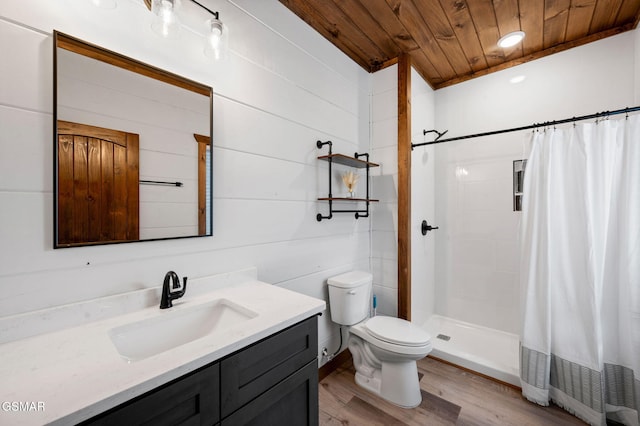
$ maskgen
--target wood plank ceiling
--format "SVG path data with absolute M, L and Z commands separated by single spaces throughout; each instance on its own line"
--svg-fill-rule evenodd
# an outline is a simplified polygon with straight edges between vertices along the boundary
M 286 6 L 366 70 L 373 72 L 395 63 L 400 53 L 408 53 L 416 70 L 435 89 L 451 85 L 636 28 L 640 17 L 640 0 L 279 0 Z M 519 30 L 526 32 L 525 38 L 519 45 L 504 49 L 497 46 L 498 39 L 507 33 Z

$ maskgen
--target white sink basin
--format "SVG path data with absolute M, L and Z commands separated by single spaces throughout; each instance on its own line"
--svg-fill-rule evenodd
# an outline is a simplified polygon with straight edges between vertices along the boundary
M 177 309 L 173 308 L 159 312 L 159 316 L 120 326 L 109 330 L 109 336 L 121 356 L 130 361 L 137 361 L 160 353 L 201 338 L 225 331 L 230 327 L 256 317 L 256 313 L 226 299 L 220 299 L 215 301 L 190 308 Z

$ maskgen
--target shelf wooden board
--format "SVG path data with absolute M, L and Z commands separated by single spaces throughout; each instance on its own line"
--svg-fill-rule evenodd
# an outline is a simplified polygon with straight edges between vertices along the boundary
M 339 197 L 330 197 L 332 198 L 326 197 L 322 197 L 324 198 L 318 198 L 318 201 L 348 201 L 367 202 L 365 201 L 374 202 L 379 202 L 379 200 L 377 199 L 371 199 L 359 198 Z
M 333 163 L 344 165 L 356 168 L 366 168 L 368 164 L 370 167 L 377 167 L 380 165 L 375 163 L 369 162 L 351 157 L 341 154 L 332 154 L 330 155 L 318 156 L 319 160 L 329 161 L 330 157 Z

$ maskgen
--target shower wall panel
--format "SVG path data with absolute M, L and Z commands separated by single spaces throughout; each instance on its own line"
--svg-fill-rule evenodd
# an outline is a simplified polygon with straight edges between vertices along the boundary
M 518 264 L 518 227 L 521 213 L 512 210 L 512 162 L 524 156 L 526 135 L 511 134 L 506 136 L 451 143 L 435 147 L 436 164 L 436 219 L 440 229 L 436 235 L 436 310 L 439 314 L 511 332 L 518 332 L 519 317 Z

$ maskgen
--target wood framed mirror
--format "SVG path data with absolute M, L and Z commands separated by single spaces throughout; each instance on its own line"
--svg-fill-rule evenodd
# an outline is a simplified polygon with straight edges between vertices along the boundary
M 56 31 L 54 38 L 54 248 L 206 236 L 212 236 L 212 88 Z

